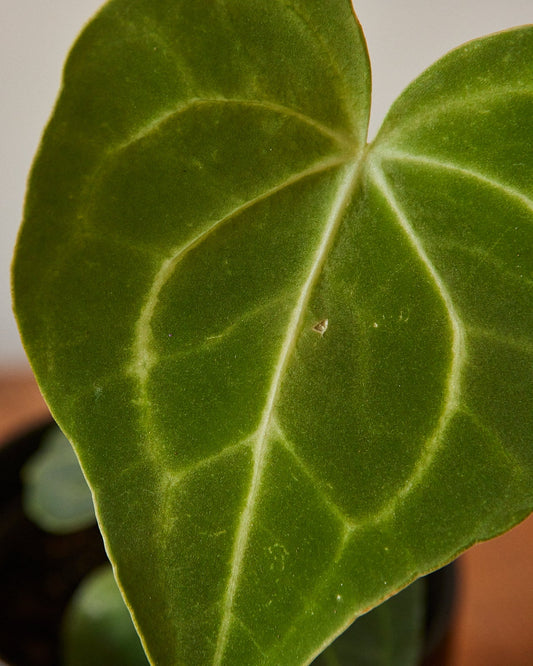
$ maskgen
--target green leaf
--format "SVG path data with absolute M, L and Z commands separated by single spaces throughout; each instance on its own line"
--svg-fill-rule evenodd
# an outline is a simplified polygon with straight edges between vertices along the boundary
M 92 573 L 78 589 L 66 613 L 63 629 L 64 666 L 107 666 L 147 664 L 136 632 L 113 575 L 111 567 L 105 566 Z M 425 579 L 421 578 L 399 593 L 368 613 L 360 617 L 313 662 L 313 666 L 417 666 L 420 662 L 424 637 Z
M 356 618 L 422 574 L 439 567 L 476 541 L 495 536 L 531 511 L 533 382 L 532 233 L 531 173 L 533 29 L 521 28 L 465 45 L 432 67 L 398 99 L 373 146 L 364 146 L 371 90 L 365 43 L 348 0 L 227 0 L 211 3 L 171 0 L 114 0 L 83 32 L 66 65 L 62 92 L 33 169 L 14 268 L 15 305 L 24 342 L 47 402 L 76 449 L 93 491 L 106 546 L 153 664 L 306 665 Z
M 311 666 L 419 666 L 422 654 L 424 640 L 425 600 L 425 578 L 420 578 L 405 589 L 373 610 L 359 618 L 340 636 L 313 662 Z
M 90 574 L 82 583 L 76 591 L 65 614 L 62 631 L 62 666 L 140 666 L 147 666 L 148 662 L 126 606 L 115 581 L 112 569 L 109 565 L 105 565 Z
M 51 533 L 64 534 L 83 529 L 95 523 L 95 517 L 92 497 L 72 447 L 59 428 L 55 427 L 44 438 L 41 447 L 27 462 L 22 470 L 23 489 L 22 494 L 23 505 L 27 516 L 43 529 Z

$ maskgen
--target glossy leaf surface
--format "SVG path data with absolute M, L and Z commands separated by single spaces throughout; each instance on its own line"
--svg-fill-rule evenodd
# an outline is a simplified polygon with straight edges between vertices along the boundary
M 86 29 L 67 62 L 63 90 L 33 170 L 14 271 L 15 303 L 24 342 L 43 391 L 60 425 L 74 444 L 93 489 L 106 544 L 151 659 L 155 664 L 308 664 L 357 616 L 418 576 L 445 563 L 474 542 L 504 531 L 531 511 L 533 380 L 531 141 L 532 134 L 533 30 L 522 28 L 466 45 L 436 64 L 399 97 L 373 146 L 365 147 L 371 78 L 364 41 L 348 0 L 226 0 L 215 3 L 168 0 L 114 0 Z

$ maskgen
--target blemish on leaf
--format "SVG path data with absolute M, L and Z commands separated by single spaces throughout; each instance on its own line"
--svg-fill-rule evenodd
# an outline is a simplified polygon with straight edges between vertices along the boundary
M 289 554 L 288 550 L 281 544 L 276 543 L 268 547 L 268 551 L 271 557 L 271 562 L 270 569 L 272 570 L 283 571 L 285 567 L 285 559 Z
M 328 327 L 329 321 L 328 319 L 322 319 L 313 326 L 312 330 L 320 334 L 321 337 L 323 337 Z
M 401 322 L 405 322 L 409 321 L 409 318 L 410 314 L 408 310 L 406 314 L 403 309 L 402 311 L 401 309 L 400 314 L 398 320 Z

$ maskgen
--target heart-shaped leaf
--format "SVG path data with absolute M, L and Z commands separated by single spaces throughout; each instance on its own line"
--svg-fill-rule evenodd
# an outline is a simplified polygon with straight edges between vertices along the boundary
M 533 375 L 531 145 L 532 129 L 533 29 L 518 29 L 469 44 L 444 58 L 407 89 L 392 109 L 374 145 L 365 146 L 370 94 L 370 75 L 364 40 L 348 0 L 219 0 L 113 0 L 86 29 L 67 62 L 63 89 L 33 170 L 14 270 L 15 302 L 23 339 L 46 399 L 77 452 L 93 490 L 108 552 L 153 664 L 307 664 L 356 617 L 420 575 L 445 563 L 471 544 L 509 528 L 531 510 Z

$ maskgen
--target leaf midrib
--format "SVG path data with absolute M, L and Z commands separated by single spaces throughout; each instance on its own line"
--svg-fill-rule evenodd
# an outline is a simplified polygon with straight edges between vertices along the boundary
M 136 381 L 137 387 L 136 403 L 142 413 L 141 421 L 146 431 L 154 430 L 150 427 L 151 412 L 147 386 L 150 373 L 159 360 L 153 350 L 154 342 L 151 325 L 159 300 L 160 294 L 178 266 L 190 252 L 199 246 L 222 226 L 248 209 L 302 180 L 340 166 L 346 163 L 345 157 L 332 157 L 313 164 L 308 168 L 291 176 L 273 187 L 244 202 L 219 219 L 208 225 L 205 229 L 182 245 L 174 248 L 169 255 L 160 262 L 158 270 L 155 274 L 135 325 L 130 362 L 126 372 Z M 152 446 L 147 453 L 151 458 L 151 462 L 157 465 L 158 446 Z
M 256 442 L 252 449 L 254 463 L 251 481 L 237 529 L 231 561 L 231 569 L 222 604 L 223 610 L 213 661 L 213 666 L 220 666 L 225 652 L 232 620 L 232 612 L 250 532 L 259 496 L 264 471 L 270 450 L 269 430 L 271 425 L 276 402 L 287 366 L 295 346 L 313 289 L 320 274 L 326 258 L 359 177 L 360 169 L 363 159 L 361 157 L 347 165 L 343 171 L 315 257 L 290 318 L 285 336 L 272 377 L 268 394 L 256 434 Z
M 363 158 L 349 160 L 345 157 L 331 158 L 329 165 L 322 163 L 318 168 L 314 166 L 244 204 L 243 210 L 310 174 L 344 164 L 342 175 L 318 249 L 289 321 L 286 334 L 272 376 L 268 393 L 252 447 L 253 467 L 250 484 L 236 532 L 229 576 L 222 604 L 223 610 L 212 666 L 220 666 L 223 660 L 233 618 L 233 609 L 254 516 L 261 490 L 263 475 L 271 448 L 270 429 L 275 406 L 286 369 L 296 342 L 311 294 L 358 178 Z M 464 358 L 463 324 L 455 311 L 453 301 L 388 187 L 378 167 L 374 172 L 374 181 L 385 195 L 394 213 L 417 253 L 425 265 L 443 300 L 449 319 L 452 332 L 452 354 L 446 392 L 441 417 L 433 434 L 426 442 L 426 452 L 407 484 L 394 498 L 393 506 L 387 505 L 372 519 L 380 521 L 387 517 L 401 499 L 424 474 L 431 462 L 451 418 L 456 411 L 460 392 L 460 376 Z M 262 108 L 296 118 L 326 136 L 354 152 L 353 142 L 349 142 L 345 137 L 296 111 L 268 102 L 231 99 L 196 99 L 159 116 L 129 138 L 118 150 L 124 149 L 158 130 L 164 123 L 180 114 L 199 106 L 231 104 Z M 136 344 L 143 338 L 145 343 L 160 292 L 180 260 L 224 222 L 241 212 L 240 207 L 216 222 L 184 246 L 176 250 L 162 263 L 138 321 Z M 130 368 L 139 380 L 143 395 L 147 400 L 146 381 L 151 367 L 142 367 L 132 361 Z M 141 359 L 148 346 L 144 344 L 143 351 L 138 347 L 132 358 Z M 463 168 L 452 167 L 471 177 L 480 177 Z M 384 159 L 407 157 L 398 153 L 394 155 L 382 155 Z M 451 167 L 440 163 L 441 168 Z M 145 334 L 138 334 L 141 328 Z
M 176 267 L 190 251 L 197 247 L 226 222 L 258 203 L 305 178 L 336 168 L 342 168 L 342 176 L 314 262 L 303 287 L 287 328 L 287 333 L 273 374 L 267 399 L 252 446 L 254 464 L 251 483 L 235 539 L 231 569 L 223 604 L 224 612 L 217 641 L 215 663 L 220 663 L 223 657 L 232 619 L 232 610 L 251 525 L 269 449 L 268 432 L 275 403 L 286 367 L 295 343 L 302 319 L 314 284 L 317 279 L 351 193 L 357 181 L 360 166 L 363 162 L 362 155 L 357 149 L 353 140 L 348 140 L 311 119 L 276 105 L 233 100 L 229 103 L 244 103 L 250 106 L 257 106 L 295 117 L 337 142 L 342 149 L 337 155 L 332 154 L 237 207 L 205 228 L 202 232 L 178 248 L 174 248 L 171 254 L 161 261 L 136 323 L 128 374 L 136 380 L 137 386 L 136 404 L 139 410 L 139 423 L 145 432 L 151 432 L 152 446 L 145 452 L 151 464 L 160 468 L 159 448 L 153 440 L 152 413 L 148 391 L 148 381 L 151 370 L 158 361 L 152 349 L 153 338 L 151 324 L 162 290 L 175 271 Z M 183 107 L 161 116 L 112 151 L 115 153 L 148 136 L 177 114 L 193 108 L 199 104 L 228 103 L 228 100 L 196 100 Z M 162 473 L 162 487 L 177 480 Z

